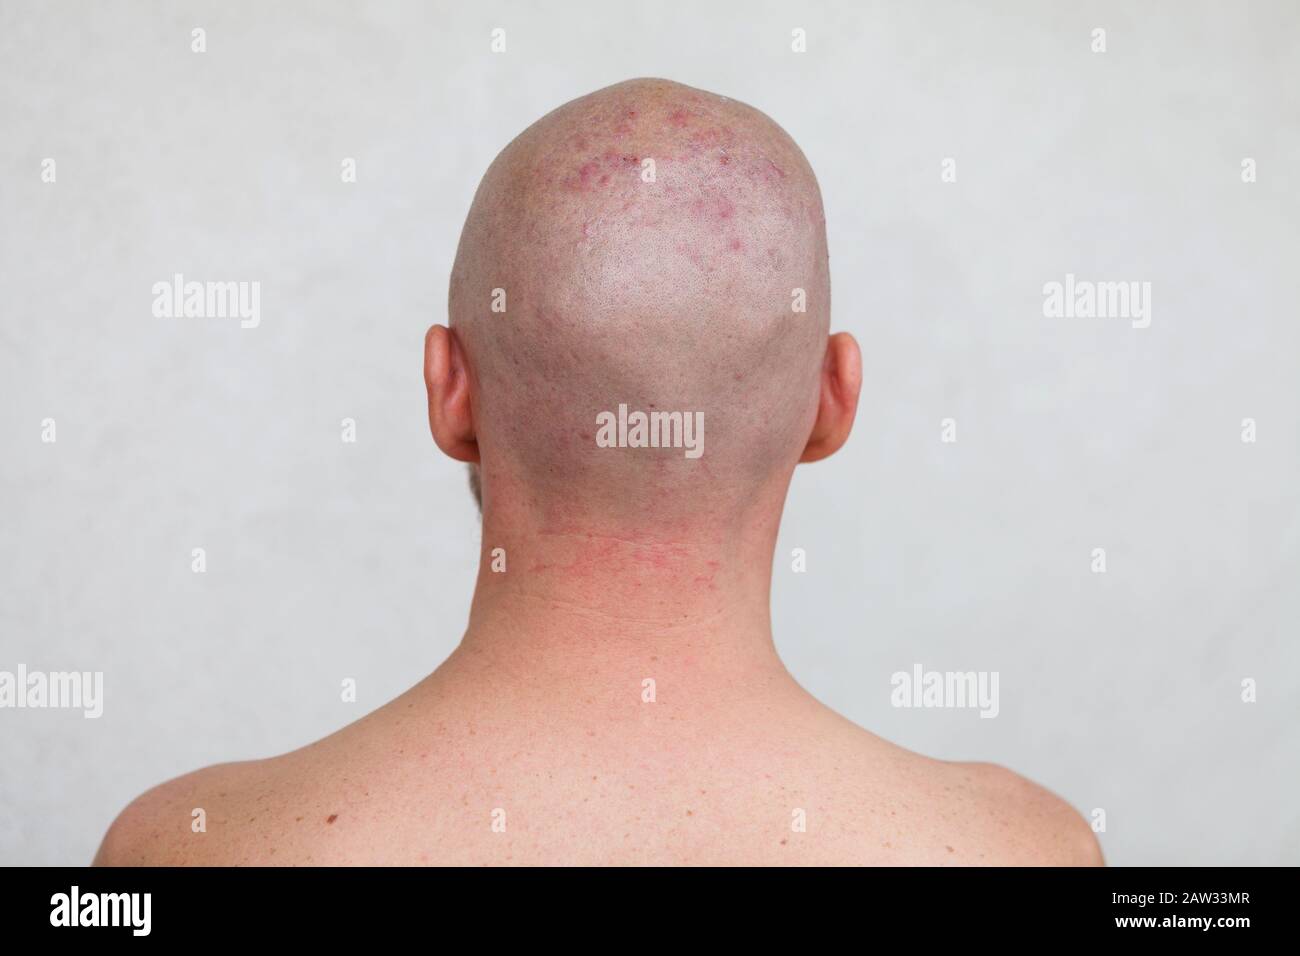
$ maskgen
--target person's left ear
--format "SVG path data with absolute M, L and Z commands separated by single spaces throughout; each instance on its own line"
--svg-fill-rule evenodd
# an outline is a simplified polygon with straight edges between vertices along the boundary
M 821 374 L 821 389 L 817 417 L 800 461 L 811 462 L 825 458 L 837 451 L 847 440 L 855 418 L 862 381 L 861 355 L 858 345 L 850 333 L 842 332 L 829 337 Z
M 479 457 L 470 392 L 469 372 L 464 351 L 452 330 L 442 325 L 434 325 L 427 331 L 425 343 L 424 374 L 428 396 L 429 421 L 432 435 L 439 448 L 451 458 L 477 464 Z

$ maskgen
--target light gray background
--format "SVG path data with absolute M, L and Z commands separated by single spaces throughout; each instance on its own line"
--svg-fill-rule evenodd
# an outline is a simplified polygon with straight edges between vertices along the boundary
M 1082 811 L 1106 809 L 1105 851 L 1111 863 L 1300 863 L 1297 799 L 1300 339 L 1297 329 L 1300 121 L 1300 17 L 1296 3 L 655 3 L 0 3 L 0 669 L 103 670 L 107 703 L 98 722 L 66 711 L 0 711 L 0 862 L 85 863 L 117 810 L 145 788 L 203 764 L 282 753 L 336 729 L 415 683 L 458 643 L 475 575 L 478 527 L 462 467 L 440 456 L 428 437 L 421 377 L 422 332 L 444 316 L 448 267 L 476 183 L 497 151 L 531 121 L 568 99 L 633 75 L 662 75 L 746 101 L 768 112 L 802 144 L 822 182 L 830 231 L 835 328 L 852 330 L 865 350 L 865 387 L 855 436 L 840 456 L 796 474 L 777 555 L 774 606 L 778 646 L 796 677 L 828 704 L 881 735 L 937 757 L 999 761 L 1056 790 Z M 931 669 L 1000 671 L 1001 716 L 891 708 L 889 675 L 919 662 Z M 262 282 L 262 324 L 151 318 L 152 284 L 173 275 Z M 1083 278 L 1152 282 L 1152 324 L 1042 317 L 1042 286 L 1070 271 Z M 489 30 L 506 28 L 508 53 L 489 53 Z M 360 182 L 340 183 L 340 161 L 356 157 Z M 207 548 L 208 573 L 190 573 L 191 548 Z M 808 573 L 790 573 L 791 548 L 807 549 Z M 359 703 L 340 702 L 342 678 L 359 681 Z M 1108 574 L 1090 573 L 1092 548 L 1107 549 Z M 791 28 L 808 30 L 808 53 L 790 52 Z M 358 443 L 340 442 L 341 418 L 358 420 Z M 1259 182 L 1241 183 L 1241 158 L 1257 159 Z M 1258 703 L 1240 702 L 1242 678 L 1258 680 Z M 207 29 L 208 52 L 190 52 L 192 27 Z M 1092 28 L 1107 29 L 1108 52 L 1090 53 Z M 57 184 L 40 182 L 42 158 L 57 159 Z M 1242 418 L 1258 420 L 1258 443 L 1240 441 Z M 942 158 L 957 159 L 958 182 L 940 182 Z M 57 444 L 39 441 L 44 417 L 57 419 Z M 957 419 L 958 442 L 939 442 L 945 417 Z

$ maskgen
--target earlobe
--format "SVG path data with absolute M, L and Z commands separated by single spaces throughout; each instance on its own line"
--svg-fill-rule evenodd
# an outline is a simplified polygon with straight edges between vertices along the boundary
M 823 459 L 837 451 L 847 440 L 854 421 L 862 382 L 861 356 L 858 345 L 851 334 L 842 332 L 829 337 L 821 374 L 820 393 L 817 417 L 800 461 L 811 462 Z
M 435 442 L 444 453 L 456 460 L 477 463 L 479 459 L 470 390 L 469 374 L 464 352 L 452 329 L 435 324 L 427 332 L 425 342 L 424 373 L 427 392 L 430 429 Z

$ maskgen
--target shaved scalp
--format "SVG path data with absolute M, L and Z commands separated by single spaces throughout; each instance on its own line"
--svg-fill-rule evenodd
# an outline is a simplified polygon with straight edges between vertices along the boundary
M 764 489 L 783 493 L 815 419 L 829 322 L 829 282 L 824 213 L 817 182 L 803 154 L 787 134 L 763 113 L 733 100 L 662 79 L 623 82 L 570 102 L 534 123 L 503 150 L 484 176 L 465 224 L 451 278 L 450 321 L 468 367 L 486 507 L 496 491 L 554 518 L 597 515 L 624 521 L 731 513 Z M 620 403 L 632 411 L 703 413 L 703 453 L 696 459 L 673 447 L 599 447 L 598 415 L 617 413 Z M 795 311 L 800 289 L 807 311 Z

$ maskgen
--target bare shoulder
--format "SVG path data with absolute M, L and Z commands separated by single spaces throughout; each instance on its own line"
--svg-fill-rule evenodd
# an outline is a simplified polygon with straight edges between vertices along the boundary
M 975 841 L 987 847 L 985 861 L 993 864 L 1035 866 L 1102 866 L 1104 862 L 1099 844 L 1091 827 L 1080 813 L 1066 801 L 1049 790 L 1006 768 L 991 763 L 951 763 L 943 765 L 965 782 L 970 801 L 970 817 Z
M 382 708 L 327 737 L 293 751 L 263 759 L 218 764 L 175 778 L 143 793 L 122 810 L 107 831 L 93 864 L 101 866 L 159 866 L 320 865 L 375 858 L 378 848 L 372 834 L 377 819 L 400 790 L 386 739 L 373 736 Z M 364 818 L 369 826 L 357 825 Z
M 176 778 L 144 792 L 121 811 L 109 828 L 93 861 L 94 866 L 159 866 L 216 865 L 244 862 L 242 848 L 227 838 L 210 839 L 212 832 L 231 833 L 233 821 L 256 823 L 258 795 L 274 761 L 249 761 L 215 765 Z

